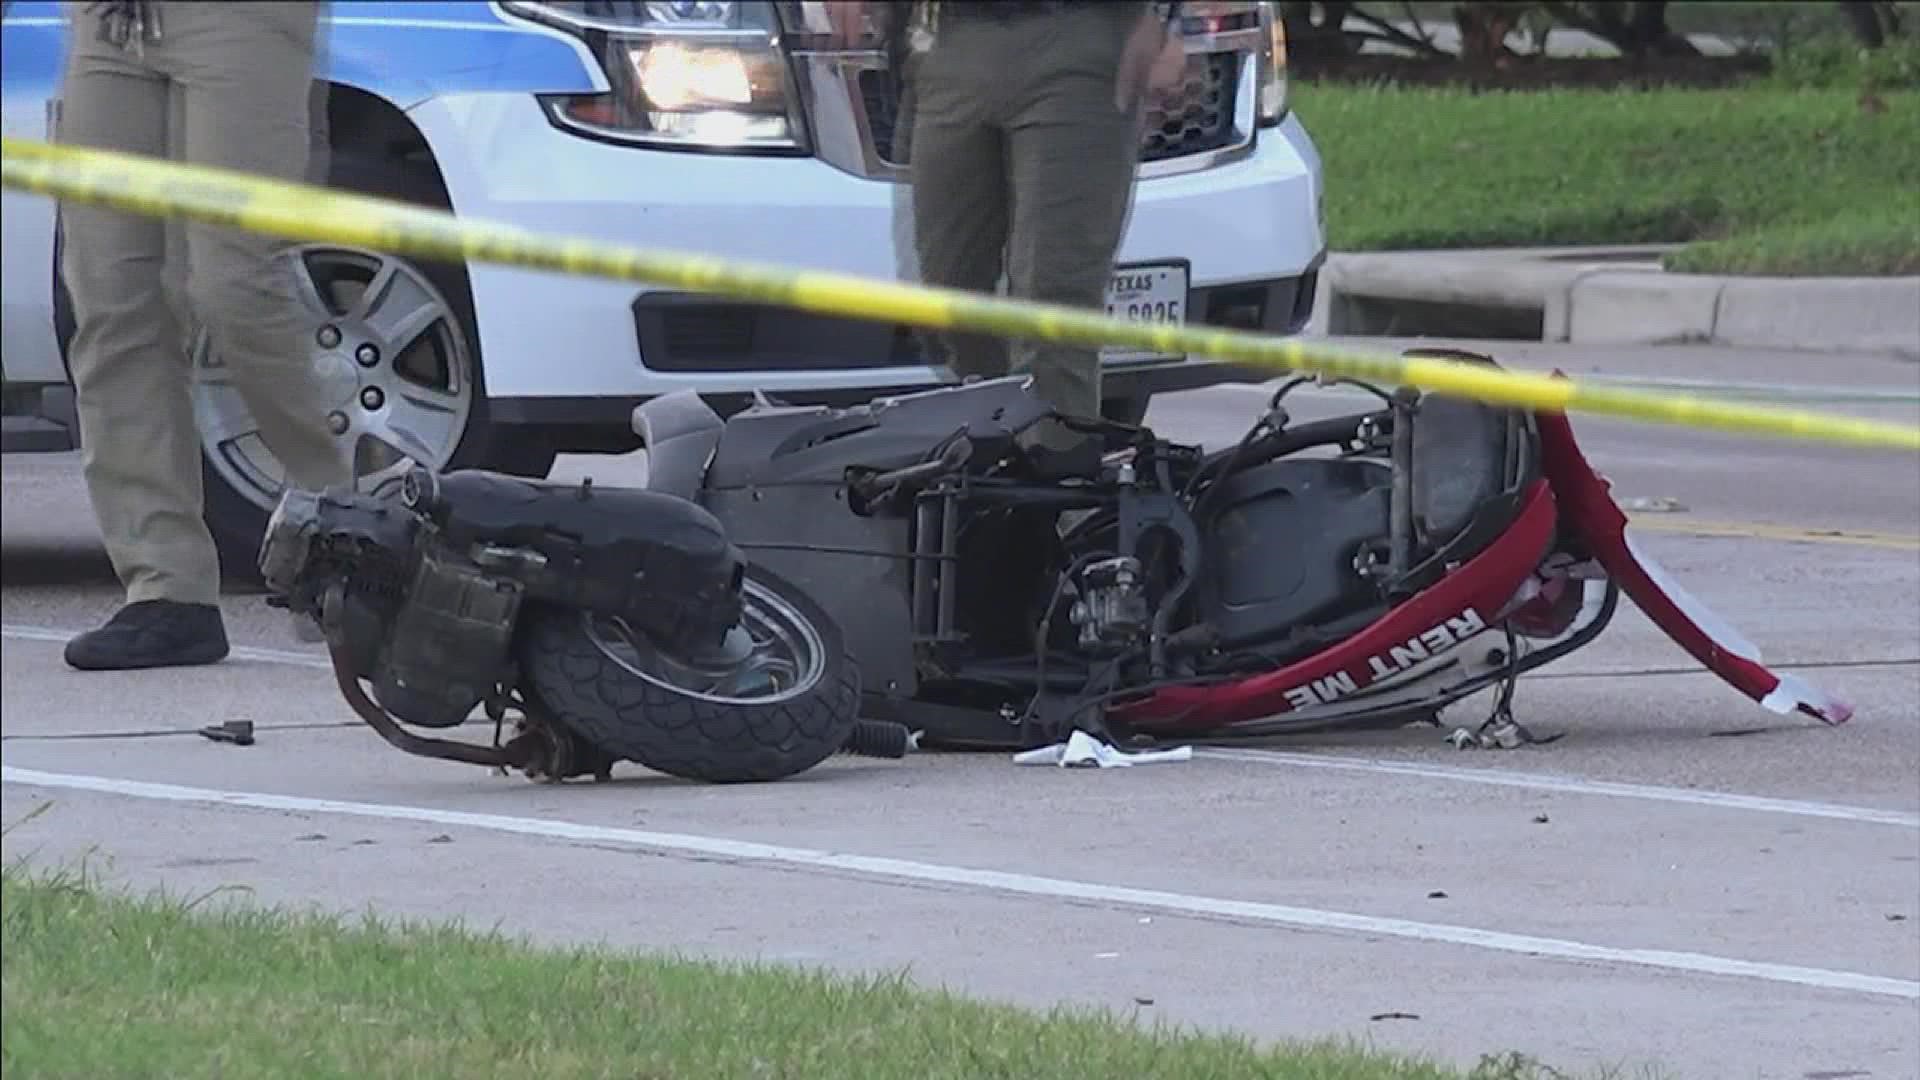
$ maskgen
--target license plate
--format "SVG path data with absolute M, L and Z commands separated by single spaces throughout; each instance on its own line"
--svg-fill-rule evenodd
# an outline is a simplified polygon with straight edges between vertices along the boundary
M 1110 279 L 1106 297 L 1107 312 L 1110 317 L 1133 323 L 1179 326 L 1185 325 L 1190 273 L 1183 263 L 1125 265 L 1116 269 Z M 1182 354 L 1115 346 L 1102 350 L 1103 362 L 1110 363 L 1169 358 L 1180 358 Z

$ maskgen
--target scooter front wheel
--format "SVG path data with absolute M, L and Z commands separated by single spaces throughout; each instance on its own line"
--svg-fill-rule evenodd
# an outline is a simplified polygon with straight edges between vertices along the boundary
M 689 656 L 663 646 L 616 618 L 552 607 L 526 614 L 519 652 L 523 691 L 558 723 L 605 752 L 676 777 L 716 783 L 765 782 L 801 773 L 843 748 L 858 719 L 859 675 L 838 627 L 818 604 L 795 586 L 765 569 L 750 568 L 743 584 L 743 616 L 724 647 L 710 656 Z

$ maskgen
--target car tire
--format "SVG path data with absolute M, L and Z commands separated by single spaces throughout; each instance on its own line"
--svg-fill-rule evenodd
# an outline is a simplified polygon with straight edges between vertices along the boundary
M 537 440 L 516 437 L 514 432 L 489 423 L 482 361 L 471 295 L 463 264 L 402 260 L 430 282 L 446 300 L 470 358 L 468 375 L 474 399 L 456 449 L 443 468 L 481 467 L 520 476 L 543 477 L 549 473 L 556 455 L 552 448 Z M 271 509 L 236 488 L 203 454 L 203 517 L 216 543 L 224 574 L 231 579 L 258 582 L 257 550 Z M 329 160 L 328 185 L 344 190 L 436 208 L 444 207 L 444 195 L 431 173 L 417 166 L 350 151 L 336 151 Z M 58 269 L 63 243 L 56 221 L 53 260 L 54 323 L 64 362 L 76 331 L 71 296 Z
M 394 258 L 398 267 L 411 269 L 443 298 L 452 324 L 465 348 L 468 370 L 463 374 L 472 395 L 466 419 L 450 458 L 431 463 L 442 469 L 483 468 L 522 476 L 545 477 L 556 458 L 552 449 L 529 440 L 511 438 L 513 432 L 495 427 L 489 422 L 483 360 L 465 266 L 456 263 Z M 272 502 L 236 485 L 228 470 L 217 466 L 203 446 L 204 517 L 220 554 L 223 574 L 231 580 L 258 582 L 257 554 Z M 439 209 L 444 198 L 432 173 L 409 163 L 347 151 L 336 151 L 329 161 L 328 182 L 332 188 Z

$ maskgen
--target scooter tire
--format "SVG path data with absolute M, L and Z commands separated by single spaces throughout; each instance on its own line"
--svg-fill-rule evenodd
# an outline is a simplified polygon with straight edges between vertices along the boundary
M 804 772 L 844 748 L 858 719 L 860 683 L 856 664 L 846 650 L 841 631 L 822 608 L 798 588 L 760 567 L 749 568 L 745 588 L 748 604 L 773 602 L 786 607 L 786 618 L 804 620 L 819 648 L 817 670 L 803 689 L 765 702 L 704 696 L 640 674 L 608 650 L 590 629 L 587 615 L 576 610 L 546 606 L 525 612 L 519 646 L 522 692 L 557 723 L 608 754 L 675 777 L 710 783 L 769 782 Z

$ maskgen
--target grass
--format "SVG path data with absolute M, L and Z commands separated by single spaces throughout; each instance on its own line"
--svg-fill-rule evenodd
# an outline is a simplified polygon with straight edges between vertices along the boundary
M 1920 140 L 1907 136 L 1920 122 L 1920 90 L 1886 90 L 1863 107 L 1859 91 L 1752 87 L 1720 91 L 1545 91 L 1473 94 L 1456 90 L 1307 84 L 1295 89 L 1293 101 L 1325 159 L 1330 242 L 1339 251 L 1711 241 L 1679 253 L 1675 262 L 1693 269 L 1818 274 L 1909 272 L 1920 255 L 1914 224 L 1920 214 Z
M 1920 275 L 1920 206 L 1902 211 L 1896 208 L 1868 209 L 1817 223 L 1764 227 L 1727 239 L 1690 245 L 1668 256 L 1665 268 L 1676 272 L 1757 275 Z
M 13 867 L 0 876 L 1 1070 L 10 1078 L 176 1076 L 424 1077 L 831 1078 L 1274 1078 L 1360 1080 L 1456 1077 L 1450 1070 L 1331 1044 L 1263 1049 L 1241 1039 L 1150 1029 L 1115 1016 L 1063 1011 L 1043 1015 L 913 989 L 901 978 L 853 980 L 781 968 L 732 967 L 595 950 L 543 950 L 496 935 L 291 914 L 205 899 L 198 903 L 103 894 L 79 876 L 35 874 Z M 1525 1080 L 1561 1076 L 1518 1054 L 1484 1060 L 1473 1080 Z
M 1850 39 L 1826 34 L 1774 53 L 1768 81 L 1777 88 L 1861 90 L 1920 89 L 1920 34 L 1908 34 L 1873 50 L 1866 50 Z

